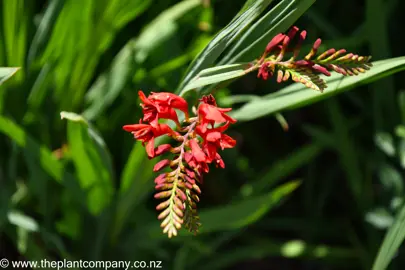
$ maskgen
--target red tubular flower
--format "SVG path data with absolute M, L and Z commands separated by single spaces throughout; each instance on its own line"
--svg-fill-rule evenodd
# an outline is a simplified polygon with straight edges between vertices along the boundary
M 143 111 L 144 116 L 142 121 L 148 122 L 155 127 L 158 123 L 158 119 L 168 119 L 173 120 L 176 124 L 180 125 L 175 109 L 181 110 L 186 116 L 188 119 L 188 106 L 186 101 L 182 98 L 172 93 L 163 92 L 161 93 L 152 93 L 147 98 L 142 91 L 139 91 L 138 94 L 143 104 L 141 104 Z
M 327 86 L 326 83 L 318 74 L 330 76 L 332 70 L 345 76 L 351 76 L 366 72 L 372 65 L 369 61 L 371 57 L 360 56 L 350 53 L 346 54 L 346 50 L 342 49 L 338 50 L 330 49 L 321 54 L 315 58 L 321 45 L 322 41 L 319 37 L 314 43 L 312 48 L 303 60 L 297 60 L 301 46 L 306 37 L 306 31 L 301 31 L 298 37 L 298 41 L 293 49 L 289 47 L 299 30 L 299 28 L 293 26 L 286 35 L 281 33 L 276 35 L 269 43 L 260 59 L 256 61 L 256 67 L 258 71 L 257 77 L 266 80 L 277 72 L 277 82 L 287 81 L 290 77 L 293 81 L 301 83 L 308 87 L 322 92 Z M 284 61 L 283 59 L 290 51 L 293 54 Z
M 149 158 L 171 153 L 175 156 L 171 159 L 166 157 L 155 165 L 153 169 L 156 172 L 170 169 L 170 171 L 159 175 L 155 180 L 155 189 L 158 191 L 154 198 L 164 200 L 155 208 L 161 212 L 157 218 L 162 220 L 161 225 L 164 233 L 171 237 L 177 235 L 177 230 L 183 226 L 193 232 L 197 232 L 200 224 L 196 207 L 201 191 L 198 185 L 202 184 L 202 178 L 204 174 L 209 172 L 209 164 L 213 163 L 216 167 L 225 168 L 225 163 L 217 151 L 234 147 L 236 143 L 232 138 L 224 133 L 230 124 L 237 121 L 227 114 L 231 109 L 218 107 L 215 98 L 211 95 L 202 97 L 195 117 L 189 118 L 187 101 L 171 93 L 153 93 L 147 97 L 139 90 L 139 96 L 143 102 L 142 106 L 144 115 L 142 121 L 138 124 L 123 126 L 124 130 L 132 133 L 135 139 L 141 141 L 145 146 Z M 166 135 L 177 141 L 177 147 L 167 143 L 155 147 L 155 138 Z M 159 119 L 167 119 L 175 121 L 177 125 L 177 131 L 172 130 L 168 125 L 159 123 Z M 186 118 L 182 125 L 179 123 L 175 109 L 185 113 Z M 215 123 L 220 126 L 214 127 Z
M 280 33 L 276 35 L 268 44 L 265 51 L 267 54 L 269 53 L 281 43 L 284 39 L 285 35 L 281 33 Z
M 228 123 L 234 123 L 237 121 L 236 120 L 226 114 L 228 112 L 232 110 L 231 108 L 218 108 L 217 106 L 206 103 L 203 99 L 203 103 L 200 104 L 198 108 L 198 114 L 200 122 L 200 127 L 202 132 L 206 132 L 205 131 L 208 125 L 209 125 L 213 126 L 216 122 L 218 124 L 230 122 Z
M 229 121 L 226 124 L 217 128 L 205 129 L 201 126 L 197 126 L 196 133 L 202 137 L 204 141 L 203 144 L 203 149 L 207 156 L 207 161 L 211 162 L 217 159 L 217 155 L 218 155 L 217 151 L 219 148 L 223 150 L 226 148 L 233 148 L 236 144 L 235 140 L 229 136 L 223 133 L 229 126 Z
M 154 139 L 163 135 L 169 135 L 176 136 L 176 134 L 168 125 L 164 124 L 159 124 L 155 127 L 147 124 L 143 124 L 140 122 L 139 124 L 125 125 L 123 128 L 124 130 L 132 133 L 135 139 L 141 141 L 145 145 L 146 143 L 146 151 L 149 158 L 153 158 L 155 156 L 154 145 Z

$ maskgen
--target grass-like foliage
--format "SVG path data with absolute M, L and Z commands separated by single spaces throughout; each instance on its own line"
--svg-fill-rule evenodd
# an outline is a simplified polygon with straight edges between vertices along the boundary
M 174 1 L 128 0 L 7 0 L 0 3 L 0 268 L 13 261 L 94 262 L 130 262 L 129 268 L 201 269 L 288 269 L 293 265 L 300 269 L 403 269 L 405 166 L 405 100 L 403 74 L 405 63 L 402 29 L 404 4 L 400 1 L 367 0 L 360 3 L 344 0 L 335 3 L 311 0 L 245 0 L 225 1 L 191 0 Z

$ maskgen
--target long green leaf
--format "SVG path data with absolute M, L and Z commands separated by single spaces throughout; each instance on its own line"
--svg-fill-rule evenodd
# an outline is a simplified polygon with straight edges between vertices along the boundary
M 74 194 L 73 198 L 83 206 L 85 201 L 85 195 L 78 185 L 78 182 L 76 178 L 66 170 L 61 162 L 57 160 L 50 150 L 45 146 L 39 144 L 32 138 L 19 126 L 10 119 L 0 115 L 0 132 L 4 134 L 14 141 L 19 146 L 25 149 L 27 157 L 36 162 L 41 167 L 54 179 L 59 183 L 64 185 L 69 190 L 71 194 Z
M 247 63 L 241 63 L 239 64 L 227 65 L 210 68 L 204 69 L 183 88 L 183 93 L 184 93 L 190 90 L 198 88 L 203 86 L 212 84 L 240 77 L 246 75 L 251 64 Z
M 113 60 L 112 65 L 109 71 L 100 75 L 96 81 L 89 90 L 85 97 L 86 101 L 91 102 L 90 106 L 83 112 L 83 115 L 86 119 L 91 120 L 95 119 L 101 112 L 115 100 L 124 88 L 135 69 L 136 65 L 133 58 L 133 41 L 129 41 Z
M 247 1 L 245 5 L 239 13 L 223 30 L 219 32 L 191 64 L 188 69 L 187 73 L 177 90 L 181 95 L 185 94 L 184 86 L 202 70 L 212 65 L 217 60 L 221 53 L 233 43 L 239 36 L 266 8 L 273 0 L 258 0 L 256 1 Z
M 201 233 L 205 233 L 226 230 L 231 230 L 241 228 L 253 223 L 259 219 L 273 207 L 297 188 L 300 184 L 300 182 L 290 182 L 279 187 L 264 195 L 255 197 L 222 207 L 218 207 L 214 209 L 201 212 L 201 219 L 204 223 L 204 225 L 201 229 Z
M 292 25 L 316 0 L 282 0 L 272 9 L 246 31 L 244 35 L 239 40 L 232 49 L 220 62 L 220 64 L 231 64 L 237 61 L 250 61 L 256 58 L 258 58 L 263 51 L 267 43 L 276 35 L 289 29 Z
M 244 105 L 239 109 L 232 112 L 231 115 L 240 121 L 248 121 L 284 110 L 298 108 L 324 99 L 350 89 L 352 89 L 360 85 L 370 83 L 379 79 L 401 71 L 405 69 L 405 57 L 399 57 L 378 61 L 373 63 L 373 67 L 366 73 L 357 76 L 347 77 L 337 74 L 333 74 L 325 79 L 329 87 L 322 93 L 316 92 L 300 84 L 293 84 L 275 93 L 267 95 L 259 100 L 254 100 Z
M 119 194 L 117 212 L 116 214 L 114 227 L 112 233 L 112 237 L 113 241 L 116 241 L 119 234 L 136 206 L 143 201 L 145 196 L 153 190 L 153 185 L 151 181 L 154 163 L 149 160 L 146 155 L 145 150 L 141 143 L 137 143 L 133 148 L 126 164 L 121 178 L 121 186 Z
M 67 134 L 70 153 L 74 163 L 80 183 L 82 188 L 88 191 L 88 206 L 91 213 L 98 214 L 106 206 L 110 203 L 113 193 L 113 176 L 112 161 L 105 144 L 103 140 L 82 116 L 68 112 L 62 112 L 60 117 L 68 120 Z
M 193 9 L 201 5 L 203 3 L 199 0 L 183 0 L 170 8 L 164 11 L 143 30 L 140 35 L 135 42 L 135 51 L 136 49 L 135 59 L 139 62 L 143 62 L 151 51 L 157 46 L 166 40 L 172 33 L 176 28 L 176 21 L 185 15 Z
M 65 3 L 65 0 L 53 0 L 55 1 L 50 1 L 48 6 L 40 23 L 33 39 L 30 46 L 28 54 L 28 66 L 42 53 L 46 46 L 46 44 L 49 40 L 52 31 L 56 21 Z
M 209 233 L 227 230 L 234 230 L 242 228 L 257 221 L 258 220 L 271 209 L 276 206 L 279 202 L 292 192 L 301 184 L 298 180 L 294 182 L 290 182 L 279 187 L 264 195 L 252 197 L 247 199 L 240 200 L 231 204 L 221 207 L 201 211 L 200 216 L 200 220 L 202 221 L 203 225 L 200 230 L 199 234 Z M 149 226 L 148 232 L 151 237 L 156 238 L 168 237 L 161 233 L 161 229 L 154 224 Z M 183 230 L 180 231 L 180 235 L 190 235 Z
M 272 187 L 279 181 L 293 172 L 304 165 L 313 161 L 322 151 L 322 147 L 316 144 L 310 144 L 301 147 L 292 153 L 288 155 L 288 157 L 279 160 L 270 167 L 263 175 L 259 176 L 257 180 L 252 182 L 251 184 L 247 184 L 241 190 L 243 193 L 243 190 L 251 190 L 253 194 L 258 194 L 260 191 L 268 189 Z
M 8 79 L 16 73 L 19 69 L 18 67 L 0 67 L 0 85 L 2 84 Z
M 389 228 L 381 245 L 377 256 L 375 259 L 372 270 L 384 270 L 387 268 L 401 244 L 405 238 L 405 206 L 403 206 L 391 227 Z
M 175 33 L 177 21 L 179 19 L 195 8 L 202 4 L 200 0 L 185 0 L 171 7 L 163 12 L 144 28 L 138 37 L 130 40 L 121 50 L 114 59 L 109 70 L 98 77 L 85 96 L 86 102 L 90 103 L 89 107 L 82 114 L 89 120 L 93 120 L 109 106 L 113 103 L 128 83 L 132 78 L 135 71 L 156 47 L 165 42 L 169 37 Z

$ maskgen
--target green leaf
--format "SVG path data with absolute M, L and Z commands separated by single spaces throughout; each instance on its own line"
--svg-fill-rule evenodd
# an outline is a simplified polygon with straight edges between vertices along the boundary
M 373 265 L 372 270 L 382 270 L 386 269 L 395 255 L 398 249 L 403 241 L 405 237 L 405 204 L 396 217 L 394 222 L 392 226 L 388 230 L 380 247 L 378 253 L 377 257 L 376 257 Z
M 378 132 L 375 136 L 374 140 L 377 147 L 382 151 L 388 156 L 392 157 L 394 156 L 396 152 L 392 135 L 390 133 L 382 132 Z
M 177 20 L 201 4 L 201 0 L 187 0 L 179 3 L 166 10 L 162 13 L 143 29 L 139 37 L 129 40 L 113 60 L 112 64 L 109 70 L 98 77 L 85 96 L 86 102 L 90 103 L 89 107 L 83 112 L 83 116 L 90 121 L 98 117 L 107 107 L 113 103 L 129 82 L 135 71 L 156 47 L 165 42 L 173 33 L 176 28 Z
M 153 185 L 150 181 L 152 177 L 154 163 L 148 159 L 144 148 L 141 143 L 136 143 L 133 148 L 125 165 L 121 179 L 121 185 L 119 193 L 118 204 L 114 227 L 112 233 L 112 238 L 115 242 L 117 238 L 133 210 L 139 203 L 143 201 L 145 196 L 153 190 Z
M 0 85 L 2 84 L 8 79 L 16 73 L 19 69 L 18 67 L 0 67 Z
M 2 1 L 1 5 L 2 13 L 2 44 L 3 42 L 8 66 L 24 66 L 25 62 L 26 48 L 28 37 L 28 30 L 32 17 L 30 10 L 32 3 L 26 0 L 17 0 L 13 1 Z M 25 72 L 19 72 L 14 79 L 15 80 L 21 83 L 24 78 Z
M 10 223 L 18 227 L 20 227 L 28 231 L 37 232 L 39 228 L 39 226 L 37 222 L 32 218 L 20 212 L 16 211 L 10 211 L 8 214 L 8 219 Z
M 240 77 L 245 75 L 249 72 L 248 69 L 253 65 L 249 63 L 239 63 L 241 64 L 236 64 L 220 66 L 211 68 L 204 69 L 186 85 L 185 85 L 181 94 L 180 95 L 184 94 L 190 90 L 198 88 L 203 86 L 212 84 Z
M 19 146 L 25 150 L 26 157 L 34 161 L 54 179 L 59 183 L 64 185 L 71 194 L 74 194 L 73 199 L 80 204 L 83 205 L 85 201 L 85 196 L 79 186 L 76 178 L 66 170 L 61 162 L 57 160 L 50 150 L 45 146 L 39 144 L 33 139 L 19 126 L 10 119 L 0 115 L 0 132 L 4 134 L 14 141 Z
M 111 201 L 113 193 L 113 173 L 111 157 L 103 140 L 82 116 L 68 112 L 61 112 L 61 119 L 68 119 L 67 134 L 70 153 L 77 172 L 81 187 L 88 192 L 88 206 L 91 213 L 96 214 L 100 213 Z
M 176 21 L 180 18 L 185 15 L 193 9 L 202 4 L 201 0 L 183 0 L 170 8 L 164 11 L 143 30 L 140 35 L 135 42 L 135 58 L 137 62 L 143 62 L 151 51 L 165 41 L 168 37 L 172 35 L 172 32 L 176 30 Z
M 85 97 L 86 101 L 91 103 L 89 107 L 83 112 L 83 116 L 90 120 L 94 119 L 110 105 L 111 105 L 124 88 L 135 69 L 136 65 L 133 58 L 133 41 L 129 41 L 113 60 L 110 70 L 105 73 L 100 75 L 96 81 L 89 90 Z
M 259 57 L 264 50 L 269 41 L 276 35 L 279 33 L 284 32 L 290 28 L 293 24 L 316 0 L 282 0 L 273 8 L 258 20 L 255 24 L 250 27 L 220 62 L 220 64 L 230 64 L 239 61 L 250 61 Z
M 28 64 L 31 64 L 37 57 L 37 56 L 43 52 L 50 37 L 54 26 L 57 19 L 65 3 L 65 0 L 55 0 L 50 2 L 43 16 L 33 39 L 30 46 L 28 54 Z
M 267 194 L 250 198 L 242 201 L 233 203 L 233 204 L 201 212 L 200 218 L 203 223 L 201 229 L 201 233 L 214 232 L 224 230 L 231 230 L 241 228 L 253 223 L 258 220 L 285 197 L 296 189 L 301 183 L 297 181 L 295 182 L 291 182 L 278 187 Z
M 214 63 L 224 50 L 228 48 L 239 36 L 267 7 L 273 0 L 257 0 L 255 1 L 247 1 L 242 9 L 227 26 L 220 31 L 190 65 L 183 80 L 179 86 L 176 92 L 184 95 L 185 93 L 184 87 L 202 70 L 210 66 Z
M 242 228 L 251 224 L 257 221 L 271 209 L 275 207 L 279 202 L 292 192 L 300 185 L 300 181 L 294 181 L 280 186 L 268 193 L 264 195 L 252 197 L 234 202 L 228 205 L 211 209 L 200 211 L 200 220 L 203 224 L 199 230 L 199 234 L 217 232 L 217 231 L 234 230 Z M 148 230 L 151 237 L 158 238 L 168 237 L 162 233 L 160 229 L 155 224 L 148 226 Z M 179 231 L 179 235 L 184 235 L 182 236 L 190 235 L 185 229 Z
M 268 169 L 264 174 L 260 176 L 254 181 L 250 184 L 245 184 L 241 189 L 241 193 L 245 195 L 252 194 L 257 194 L 261 191 L 268 189 L 272 187 L 278 182 L 305 164 L 313 162 L 316 157 L 322 152 L 322 147 L 316 144 L 311 144 L 303 146 L 287 156 L 289 157 L 281 159 L 281 158 Z
M 247 103 L 240 108 L 230 113 L 234 117 L 240 121 L 248 121 L 289 109 L 293 109 L 305 106 L 327 98 L 347 90 L 352 89 L 360 85 L 370 83 L 379 79 L 401 71 L 405 69 L 405 57 L 399 57 L 378 61 L 373 63 L 373 67 L 366 73 L 356 76 L 346 77 L 335 73 L 325 79 L 328 87 L 322 94 L 307 88 L 300 84 L 293 84 L 275 93 L 273 93 L 263 97 L 259 100 L 254 100 L 251 102 Z

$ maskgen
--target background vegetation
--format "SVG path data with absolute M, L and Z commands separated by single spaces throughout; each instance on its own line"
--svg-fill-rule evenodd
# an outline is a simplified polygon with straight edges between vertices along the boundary
M 123 260 L 162 260 L 165 269 L 385 269 L 389 262 L 392 269 L 402 269 L 405 264 L 404 249 L 398 249 L 404 237 L 405 101 L 404 83 L 405 55 L 403 30 L 405 3 L 395 0 L 336 1 L 292 0 L 287 1 L 163 0 L 3 0 L 0 4 L 0 66 L 22 68 L 4 83 L 4 79 L 16 70 L 0 69 L 0 112 L 0 258 L 18 259 Z M 214 66 L 250 61 L 260 56 L 267 42 L 277 33 L 286 31 L 293 24 L 308 31 L 307 47 L 318 37 L 323 39 L 322 50 L 332 47 L 374 57 L 374 67 L 366 75 L 340 80 L 340 75 L 328 78 L 329 86 L 322 95 L 300 85 L 276 84 L 275 80 L 259 81 L 254 73 L 239 78 L 238 67 L 232 69 L 237 80 L 216 84 L 227 79 L 221 70 L 215 70 L 218 80 L 208 77 L 207 81 L 213 84 L 198 88 L 200 94 L 217 87 L 215 94 L 221 106 L 232 106 L 238 122 L 229 132 L 238 142 L 236 149 L 224 151 L 225 170 L 213 169 L 204 181 L 200 206 L 202 226 L 200 235 L 194 237 L 184 231 L 171 241 L 160 231 L 153 196 L 153 164 L 146 157 L 144 149 L 122 130 L 122 125 L 137 122 L 141 114 L 137 90 L 183 92 L 201 70 Z

